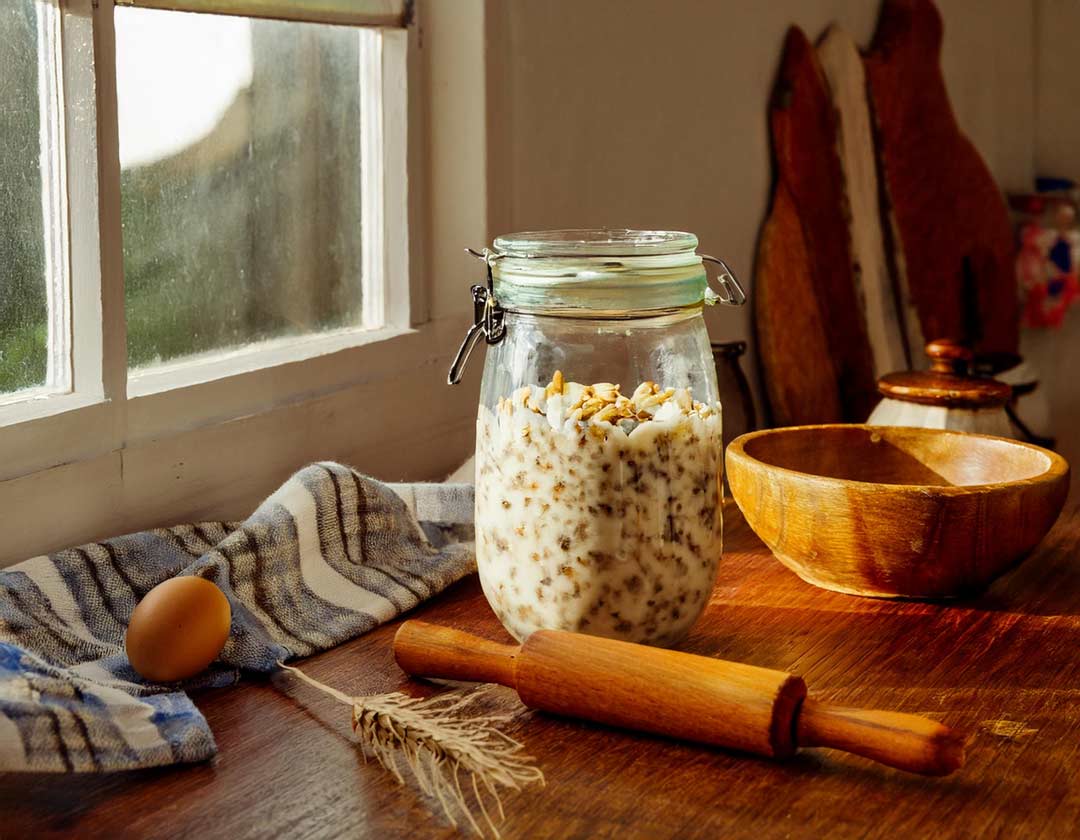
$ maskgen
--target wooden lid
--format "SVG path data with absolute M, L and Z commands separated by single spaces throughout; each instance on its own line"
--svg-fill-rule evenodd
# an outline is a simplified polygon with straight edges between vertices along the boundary
M 931 360 L 931 370 L 889 373 L 878 380 L 878 390 L 888 398 L 921 404 L 954 408 L 987 408 L 1005 406 L 1012 393 L 1010 386 L 997 380 L 976 378 L 965 374 L 972 359 L 972 351 L 952 339 L 939 339 L 926 344 L 925 352 Z

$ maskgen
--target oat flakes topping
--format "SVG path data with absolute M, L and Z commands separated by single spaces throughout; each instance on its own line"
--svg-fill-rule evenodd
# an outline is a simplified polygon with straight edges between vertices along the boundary
M 497 412 L 509 416 L 519 407 L 547 417 L 553 429 L 568 423 L 579 424 L 619 425 L 626 434 L 639 424 L 654 419 L 670 420 L 680 415 L 696 415 L 706 417 L 715 410 L 712 406 L 693 400 L 690 391 L 684 388 L 660 388 L 654 381 L 641 382 L 628 397 L 622 393 L 620 383 L 599 382 L 589 385 L 566 381 L 561 371 L 557 370 L 544 388 L 524 386 L 518 389 L 508 398 L 499 398 Z M 669 403 L 675 406 L 669 410 L 663 407 Z

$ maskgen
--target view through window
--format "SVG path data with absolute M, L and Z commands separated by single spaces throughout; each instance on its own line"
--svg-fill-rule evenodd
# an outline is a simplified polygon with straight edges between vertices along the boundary
M 135 368 L 274 338 L 361 324 L 361 88 L 360 31 L 354 28 L 118 7 L 116 13 L 117 65 L 125 287 L 129 366 Z
M 49 82 L 38 77 L 38 13 L 35 0 L 6 0 L 0 7 L 0 135 L 3 139 L 3 152 L 0 156 L 0 395 L 46 384 L 48 363 L 48 279 L 46 275 L 46 236 L 43 213 L 42 153 L 39 84 Z M 46 154 L 56 151 L 44 148 Z

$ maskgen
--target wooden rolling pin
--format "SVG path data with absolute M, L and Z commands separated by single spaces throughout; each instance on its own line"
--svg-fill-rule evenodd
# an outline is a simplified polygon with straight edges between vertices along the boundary
M 401 624 L 394 641 L 394 655 L 400 667 L 410 675 L 501 684 L 516 690 L 523 703 L 532 708 L 634 730 L 646 731 L 778 758 L 790 756 L 800 747 L 821 746 L 848 751 L 896 768 L 927 775 L 947 775 L 961 766 L 964 759 L 964 739 L 941 723 L 910 714 L 839 707 L 806 698 L 807 688 L 801 677 L 774 670 L 592 636 L 549 630 L 533 632 L 522 646 L 498 643 L 450 628 L 413 620 Z

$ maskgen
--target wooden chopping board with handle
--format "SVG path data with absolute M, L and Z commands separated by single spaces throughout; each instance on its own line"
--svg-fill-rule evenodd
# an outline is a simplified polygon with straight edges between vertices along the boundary
M 754 290 L 757 345 L 773 423 L 783 425 L 865 420 L 877 401 L 872 356 L 862 311 L 856 294 L 842 170 L 837 151 L 837 124 L 828 89 L 812 45 L 798 26 L 788 30 L 781 65 L 770 104 L 769 117 L 776 180 L 770 210 L 759 241 Z
M 921 322 L 921 334 L 932 338 L 945 336 L 968 341 L 977 352 L 1016 352 L 1018 347 L 1018 315 L 1012 232 L 1003 197 L 981 156 L 958 126 L 949 101 L 940 65 L 943 26 L 940 14 L 930 0 L 885 0 L 871 48 L 864 61 L 877 130 L 877 142 L 895 237 L 894 245 L 904 258 L 898 261 L 901 294 L 908 296 Z

